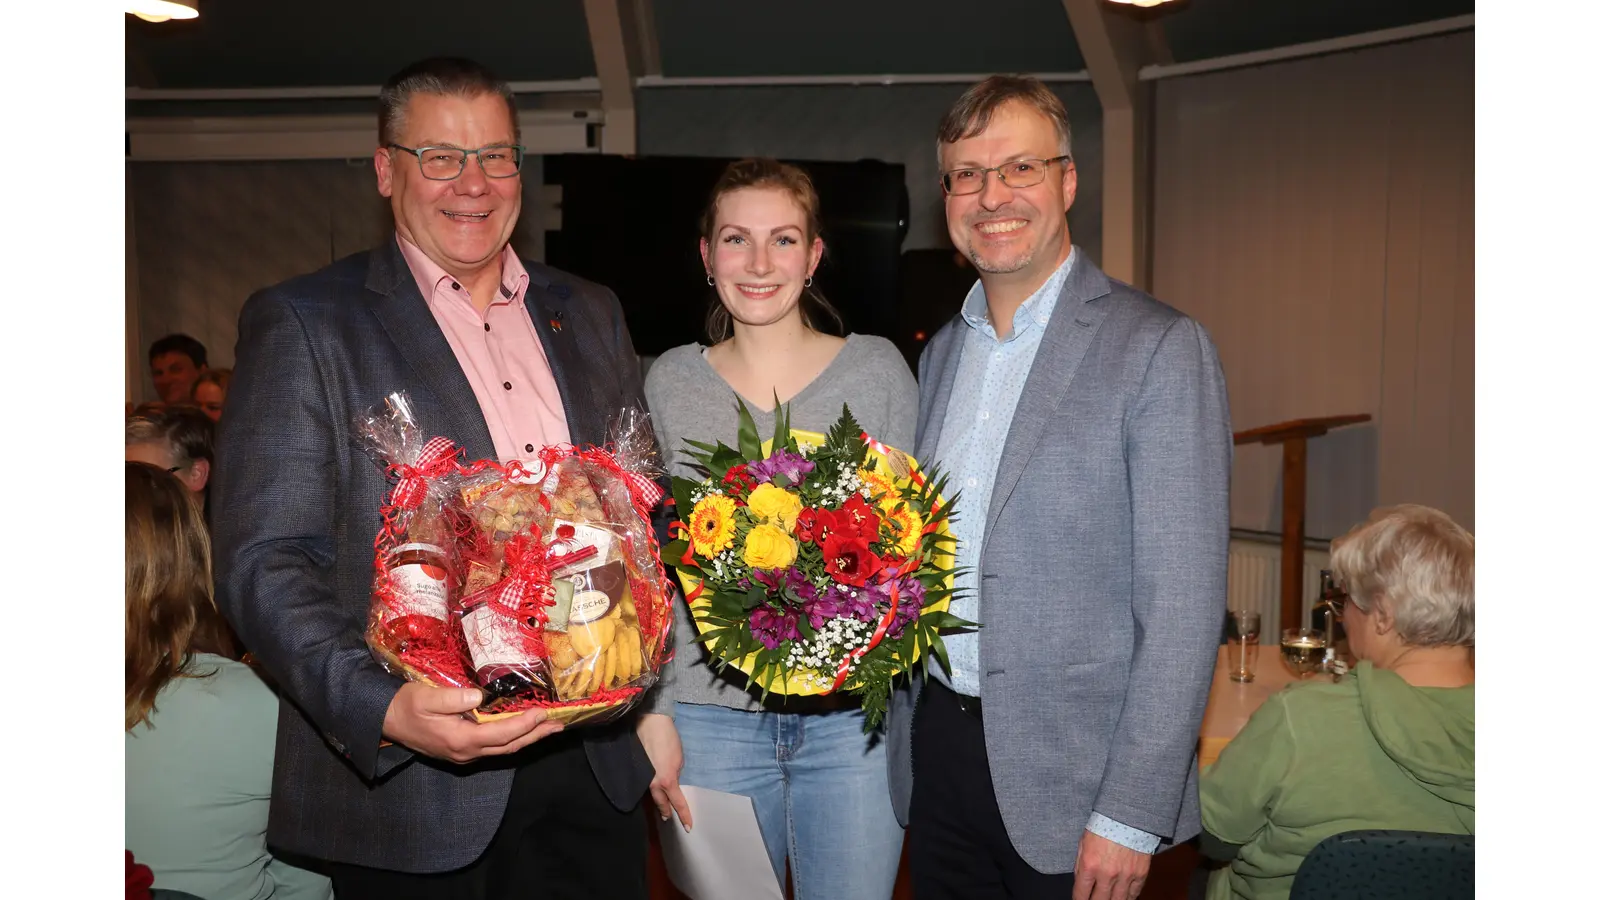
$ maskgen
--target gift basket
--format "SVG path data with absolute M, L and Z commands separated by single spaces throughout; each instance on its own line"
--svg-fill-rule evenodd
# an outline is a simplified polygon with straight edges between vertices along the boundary
M 610 721 L 632 707 L 655 681 L 668 655 L 673 595 L 661 567 L 648 513 L 663 495 L 654 479 L 660 472 L 652 435 L 642 412 L 623 410 L 605 448 L 545 447 L 528 460 L 461 462 L 459 450 L 446 437 L 425 437 L 404 394 L 391 394 L 382 406 L 357 421 L 356 438 L 393 479 L 375 544 L 373 593 L 366 638 L 375 657 L 392 673 L 429 685 L 480 687 L 484 700 L 472 717 L 485 721 L 537 708 L 569 725 Z

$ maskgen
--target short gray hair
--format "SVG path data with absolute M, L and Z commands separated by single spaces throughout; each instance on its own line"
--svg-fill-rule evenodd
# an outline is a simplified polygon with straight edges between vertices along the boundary
M 1367 520 L 1333 542 L 1331 567 L 1355 606 L 1367 613 L 1379 604 L 1393 616 L 1397 635 L 1405 643 L 1418 646 L 1456 645 L 1473 646 L 1475 638 L 1474 623 L 1475 537 L 1440 510 L 1414 504 L 1375 509 Z
M 464 58 L 436 57 L 411 64 L 390 77 L 379 93 L 379 145 L 386 147 L 395 141 L 404 128 L 407 105 L 415 93 L 471 98 L 487 94 L 500 96 L 506 103 L 515 138 L 520 143 L 520 132 L 514 95 L 509 85 L 484 65 Z

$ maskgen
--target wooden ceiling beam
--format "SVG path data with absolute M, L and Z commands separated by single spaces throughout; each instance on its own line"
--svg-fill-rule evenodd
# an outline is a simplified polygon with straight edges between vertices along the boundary
M 1143 288 L 1149 289 L 1150 151 L 1150 87 L 1139 82 L 1139 68 L 1153 63 L 1159 47 L 1150 30 L 1151 23 L 1110 7 L 1102 0 L 1062 0 L 1075 36 L 1103 110 L 1103 190 L 1101 267 L 1112 277 Z M 1159 45 L 1166 44 L 1161 33 Z
M 635 83 L 651 53 L 659 62 L 659 49 L 649 49 L 655 42 L 653 27 L 647 41 L 638 37 L 639 6 L 645 7 L 645 22 L 653 22 L 648 3 L 640 4 L 632 0 L 584 0 L 584 10 L 598 78 L 605 120 L 600 132 L 600 152 L 628 155 L 637 153 L 637 122 L 635 96 Z

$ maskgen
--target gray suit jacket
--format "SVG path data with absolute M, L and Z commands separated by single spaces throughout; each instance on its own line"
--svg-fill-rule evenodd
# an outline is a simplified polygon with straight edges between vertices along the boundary
M 364 643 L 379 508 L 388 486 L 383 473 L 352 441 L 352 419 L 393 391 L 408 391 L 424 432 L 451 437 L 470 459 L 494 457 L 493 443 L 472 389 L 392 237 L 385 245 L 253 294 L 241 312 L 235 371 L 222 424 L 212 491 L 218 601 L 226 616 L 293 702 L 281 705 L 268 836 L 271 845 L 313 857 L 407 872 L 447 872 L 479 857 L 503 817 L 516 758 L 459 766 L 430 759 L 399 746 L 379 747 L 386 708 L 402 682 L 374 661 Z M 617 299 L 608 289 L 525 259 L 530 281 L 525 300 L 554 373 L 574 444 L 603 442 L 609 418 L 627 404 L 645 408 L 637 362 Z M 598 781 L 614 806 L 630 810 L 643 795 L 653 771 L 627 719 L 612 726 L 583 729 L 551 740 L 582 740 Z M 560 332 L 546 325 L 559 317 Z
M 1199 833 L 1195 745 L 1216 657 L 1216 626 L 1225 604 L 1232 443 L 1225 384 L 1214 346 L 1200 324 L 1128 285 L 1109 280 L 1081 251 L 1055 308 L 1023 390 L 999 461 L 980 564 L 983 594 L 979 673 L 986 747 L 1000 811 L 1012 844 L 1031 866 L 1047 874 L 1070 872 L 1091 811 L 1176 842 Z M 968 326 L 957 317 L 930 340 L 920 360 L 919 458 L 933 460 Z M 907 821 L 912 785 L 911 733 L 919 682 L 895 695 L 888 722 L 892 795 L 900 821 Z

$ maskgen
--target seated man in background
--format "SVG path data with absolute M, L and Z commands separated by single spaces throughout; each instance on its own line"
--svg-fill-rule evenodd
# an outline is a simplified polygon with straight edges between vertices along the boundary
M 1474 537 L 1442 512 L 1415 504 L 1378 510 L 1332 545 L 1332 569 L 1348 596 L 1343 613 L 1352 655 L 1359 661 L 1353 672 L 1337 684 L 1311 682 L 1292 686 L 1270 697 L 1202 776 L 1200 789 L 1204 850 L 1231 865 L 1212 874 L 1207 899 L 1236 897 L 1285 900 L 1305 855 L 1322 839 L 1351 830 L 1388 829 L 1460 834 L 1474 834 Z
M 179 333 L 166 336 L 152 343 L 149 353 L 152 380 L 161 402 L 168 404 L 188 402 L 196 380 L 207 368 L 207 352 L 203 344 L 188 335 Z

